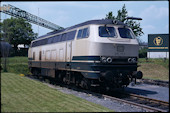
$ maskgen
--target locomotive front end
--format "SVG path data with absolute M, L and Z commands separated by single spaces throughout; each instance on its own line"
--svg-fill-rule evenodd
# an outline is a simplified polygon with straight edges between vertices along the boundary
M 114 25 L 109 24 L 107 25 L 99 25 L 98 28 L 98 36 L 96 37 L 95 44 L 94 44 L 96 49 L 93 51 L 97 56 L 100 55 L 100 63 L 97 63 L 91 68 L 96 71 L 100 69 L 100 75 L 99 80 L 104 87 L 110 87 L 115 88 L 129 85 L 131 81 L 135 80 L 135 84 L 136 83 L 136 79 L 140 79 L 144 76 L 143 75 L 141 71 L 137 71 L 138 63 L 138 53 L 139 45 L 137 40 L 133 32 L 129 27 L 124 24 L 120 24 Z

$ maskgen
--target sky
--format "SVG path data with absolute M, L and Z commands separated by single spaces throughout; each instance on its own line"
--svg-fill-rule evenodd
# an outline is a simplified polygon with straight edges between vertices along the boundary
M 56 1 L 47 1 L 49 2 L 42 1 L 38 1 L 36 2 L 32 1 L 22 2 L 24 1 L 19 2 L 15 2 L 14 1 L 10 2 L 1 2 L 1 6 L 4 4 L 9 4 L 19 8 L 26 11 L 30 13 L 38 16 L 55 24 L 65 28 L 90 20 L 99 19 L 104 19 L 108 13 L 112 11 L 114 16 L 117 16 L 117 11 L 121 9 L 125 3 L 126 9 L 128 12 L 128 16 L 139 17 L 143 19 L 139 21 L 143 30 L 144 34 L 140 37 L 141 41 L 146 42 L 148 42 L 148 34 L 169 34 L 169 1 L 66 1 L 62 2 Z M 32 25 L 33 31 L 39 35 L 37 36 L 40 36 L 52 31 L 52 30 L 33 24 Z M 3 20 L 12 17 L 10 16 L 2 13 L 1 15 L 1 19 Z

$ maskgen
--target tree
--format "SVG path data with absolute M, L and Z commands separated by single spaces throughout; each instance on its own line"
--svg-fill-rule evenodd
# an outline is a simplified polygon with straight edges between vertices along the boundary
M 12 17 L 9 19 L 5 19 L 2 24 L 2 28 L 1 28 L 2 30 L 1 35 L 2 33 L 1 40 L 7 41 L 5 42 L 9 42 L 9 44 L 13 45 L 13 47 L 16 53 L 19 44 L 29 45 L 31 42 L 33 40 L 37 38 L 37 33 L 34 33 L 31 27 L 32 27 L 31 24 L 30 24 L 23 19 L 21 18 L 12 18 Z
M 139 37 L 143 35 L 144 34 L 141 27 L 140 28 L 140 23 L 134 20 L 127 20 L 126 18 L 128 17 L 128 13 L 126 9 L 125 4 L 124 4 L 121 10 L 118 10 L 117 14 L 118 13 L 116 17 L 114 16 L 113 16 L 112 12 L 108 12 L 110 13 L 106 14 L 106 18 L 104 19 L 115 19 L 125 23 L 126 24 L 130 27 L 132 28 L 130 29 L 132 29 L 134 33 L 138 38 L 137 38 L 140 43 Z
M 2 22 L 0 22 L 0 41 L 2 41 Z
M 115 19 L 115 16 L 113 16 L 112 12 L 109 12 L 107 16 L 106 14 L 106 19 Z
M 116 19 L 122 21 L 120 22 L 124 22 L 126 19 L 124 18 L 128 17 L 127 13 L 128 13 L 125 7 L 125 3 L 124 6 L 123 5 L 122 10 L 118 10 L 118 13 Z
M 139 50 L 139 58 L 147 58 L 147 53 L 148 49 L 149 48 L 145 47 Z

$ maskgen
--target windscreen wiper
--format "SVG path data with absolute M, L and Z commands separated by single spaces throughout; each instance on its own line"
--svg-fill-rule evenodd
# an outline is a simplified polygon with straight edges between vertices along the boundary
M 106 26 L 106 30 L 109 35 L 110 37 L 111 35 L 107 27 Z

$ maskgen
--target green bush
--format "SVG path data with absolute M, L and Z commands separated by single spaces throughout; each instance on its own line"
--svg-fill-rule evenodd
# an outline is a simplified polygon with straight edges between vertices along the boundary
M 9 56 L 12 57 L 18 56 L 22 56 L 27 57 L 28 55 L 28 48 L 21 48 L 21 49 L 16 51 L 13 49 L 11 49 Z
M 147 56 L 147 51 L 148 51 L 147 47 L 145 47 L 140 50 L 139 51 L 139 58 L 146 58 Z
M 13 73 L 20 74 L 24 74 L 25 75 L 29 74 L 29 72 L 28 65 L 26 64 L 10 64 L 8 67 L 8 72 Z
M 19 74 L 23 74 L 26 75 L 27 74 L 31 74 L 29 73 L 28 64 L 28 58 L 26 57 L 20 57 L 16 56 L 18 57 L 9 57 L 7 60 L 7 72 Z M 3 68 L 3 64 L 4 65 L 2 61 L 1 63 L 2 69 Z M 5 60 L 3 58 L 2 57 L 1 61 Z M 4 72 L 4 69 L 3 69 L 0 71 L 3 72 Z

